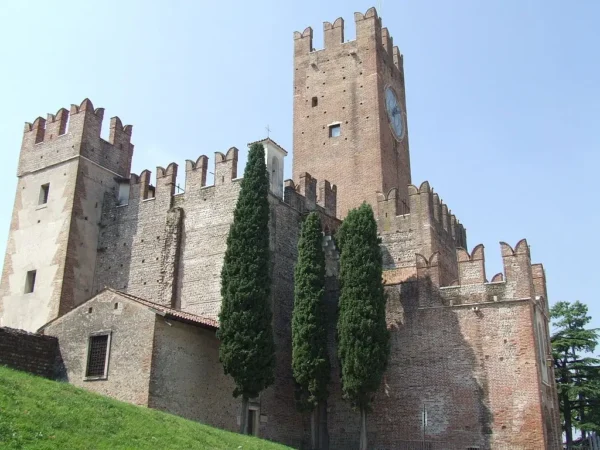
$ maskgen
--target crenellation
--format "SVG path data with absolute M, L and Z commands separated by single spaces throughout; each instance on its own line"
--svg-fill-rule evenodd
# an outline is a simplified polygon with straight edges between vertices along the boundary
M 224 154 L 220 152 L 215 152 L 215 160 L 214 183 L 215 186 L 231 183 L 237 176 L 238 155 L 239 151 L 236 147 L 232 147 Z
M 344 43 L 344 20 L 341 16 L 340 18 L 336 19 L 334 23 L 326 22 L 323 23 L 324 39 L 324 48 L 327 49 L 333 48 L 340 45 Z
M 300 174 L 300 179 L 297 187 L 298 193 L 305 198 L 305 208 L 310 211 L 315 209 L 317 202 L 317 180 L 312 177 L 309 173 L 303 172 L 305 173 Z
M 66 133 L 68 123 L 69 113 L 65 108 L 60 108 L 56 114 L 52 114 L 48 113 L 46 123 L 45 138 L 51 140 L 63 135 Z
M 337 188 L 334 184 L 333 187 L 328 180 L 320 180 L 318 183 L 318 197 L 317 204 L 323 208 L 326 212 L 328 214 L 333 217 L 336 217 L 337 191 Z
M 457 248 L 457 254 L 459 273 L 459 284 L 462 285 L 477 284 L 486 283 L 487 281 L 485 274 L 485 265 L 484 248 L 483 244 L 479 244 L 472 250 L 471 255 L 465 248 Z
M 172 198 L 175 194 L 176 182 L 178 167 L 176 163 L 173 162 L 168 165 L 166 169 L 159 167 L 156 168 L 157 173 L 156 178 L 156 200 L 166 209 L 170 209 L 172 202 Z
M 432 198 L 433 206 L 433 216 L 434 220 L 439 221 L 437 222 L 441 221 L 441 214 L 442 216 L 441 208 L 441 204 L 439 196 L 437 193 L 433 193 L 433 200 Z
M 294 32 L 294 41 L 295 53 L 296 55 L 307 54 L 313 51 L 313 31 L 311 27 L 307 27 L 302 33 L 298 32 Z
M 546 281 L 545 271 L 543 265 L 540 263 L 536 263 L 531 266 L 532 271 L 533 285 L 534 293 L 536 297 L 542 297 L 542 306 L 546 313 L 549 311 L 549 307 L 548 303 Z
M 395 67 L 402 73 L 403 73 L 403 56 L 397 46 L 393 46 L 393 62 Z
M 65 108 L 60 108 L 56 114 L 47 114 L 47 120 L 39 117 L 32 123 L 25 123 L 24 132 L 17 175 L 19 176 L 40 170 L 53 165 L 62 163 L 78 156 L 82 156 L 122 177 L 127 177 L 130 170 L 134 146 L 131 143 L 132 125 L 123 126 L 119 118 L 115 117 L 111 119 L 110 137 L 108 142 L 101 138 L 101 131 L 104 114 L 104 108 L 95 108 L 89 99 L 84 99 L 79 105 L 73 104 L 68 112 Z
M 466 245 L 466 237 L 464 228 L 455 215 L 451 214 L 447 205 L 440 200 L 439 195 L 435 193 L 428 182 L 424 181 L 418 188 L 413 185 L 408 185 L 409 200 L 410 204 L 408 213 L 402 214 L 403 210 L 398 204 L 398 191 L 395 187 L 386 194 L 378 193 L 377 216 L 380 226 L 380 231 L 391 232 L 404 229 L 407 216 L 411 220 L 418 220 L 429 225 L 440 233 L 453 241 L 458 247 Z
M 151 177 L 152 173 L 148 170 L 143 170 L 140 174 L 138 178 L 139 184 L 139 200 L 142 201 L 148 199 L 151 192 L 150 185 Z
M 206 185 L 208 164 L 208 157 L 204 155 L 200 155 L 195 162 L 191 160 L 186 160 L 186 170 L 185 191 L 189 193 L 193 191 L 195 192 Z
M 124 155 L 129 155 L 129 159 L 125 161 L 125 165 L 130 166 L 131 164 L 131 159 L 133 152 L 133 145 L 131 144 L 132 130 L 132 125 L 127 125 L 123 126 L 122 122 L 119 117 L 111 117 L 110 124 L 109 143 L 111 144 L 120 151 L 125 151 Z
M 516 245 L 514 249 L 508 244 L 504 242 L 500 242 L 506 282 L 511 284 L 512 288 L 512 295 L 516 298 L 530 298 L 533 294 L 533 280 L 529 247 L 527 243 L 526 239 L 522 239 Z
M 386 51 L 390 58 L 393 58 L 393 39 L 389 32 L 388 28 L 384 27 L 383 29 L 382 27 L 382 45 L 385 51 Z
M 491 283 L 503 282 L 504 280 L 504 274 L 501 272 L 494 275 L 491 280 Z

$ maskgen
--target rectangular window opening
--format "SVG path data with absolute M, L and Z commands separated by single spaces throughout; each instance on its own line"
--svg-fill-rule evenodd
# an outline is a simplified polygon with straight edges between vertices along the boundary
M 341 125 L 339 124 L 329 125 L 329 137 L 331 138 L 335 137 L 339 137 L 341 133 Z
M 48 183 L 41 186 L 39 196 L 39 205 L 46 204 L 48 200 L 49 192 L 49 188 L 50 184 Z
M 316 107 L 318 104 L 318 97 L 314 96 L 316 97 L 312 97 L 312 107 Z
M 109 348 L 110 338 L 110 334 L 102 334 L 90 336 L 88 346 L 88 353 L 86 373 L 86 378 L 90 379 L 101 378 L 106 378 L 107 374 Z
M 36 270 L 30 270 L 32 271 L 28 271 L 26 277 L 25 290 L 25 294 L 34 292 L 36 277 Z

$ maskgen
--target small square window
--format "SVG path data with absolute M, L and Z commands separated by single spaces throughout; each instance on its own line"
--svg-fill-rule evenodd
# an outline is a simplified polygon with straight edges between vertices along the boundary
M 106 378 L 107 374 L 110 342 L 110 336 L 109 332 L 104 334 L 98 334 L 90 336 L 88 344 L 88 349 L 86 373 L 86 379 L 93 379 Z
M 341 126 L 340 124 L 336 124 L 334 125 L 330 125 L 329 128 L 329 136 L 330 138 L 335 137 L 339 137 L 341 133 Z
M 28 271 L 26 276 L 25 291 L 23 292 L 27 293 L 25 294 L 34 292 L 36 277 L 36 270 L 30 270 L 32 271 Z
M 41 186 L 39 196 L 39 205 L 46 204 L 48 201 L 49 192 L 49 188 L 50 184 L 48 183 Z
M 312 97 L 312 107 L 316 107 L 318 104 L 318 97 L 314 96 L 316 97 Z

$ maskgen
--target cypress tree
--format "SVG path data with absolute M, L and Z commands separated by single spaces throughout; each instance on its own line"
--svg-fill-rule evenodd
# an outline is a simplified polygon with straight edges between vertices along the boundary
M 327 350 L 326 312 L 324 303 L 325 281 L 325 259 L 322 243 L 321 221 L 319 215 L 313 212 L 304 220 L 298 245 L 298 259 L 295 269 L 295 294 L 292 321 L 292 364 L 293 374 L 298 386 L 297 393 L 297 406 L 300 411 L 309 411 L 311 415 L 311 435 L 313 448 L 318 448 L 318 415 L 319 407 L 326 399 L 328 394 L 327 387 L 330 376 L 330 365 Z
M 221 273 L 221 289 L 222 303 L 219 317 L 220 325 L 217 336 L 220 340 L 220 357 L 225 373 L 231 375 L 235 382 L 234 397 L 242 396 L 241 433 L 247 434 L 248 399 L 258 396 L 260 392 L 274 382 L 275 350 L 271 320 L 269 257 L 269 230 L 268 177 L 265 162 L 265 154 L 262 144 L 253 144 L 250 149 L 248 159 L 227 241 L 227 248 Z
M 341 251 L 340 268 L 340 290 L 339 313 L 337 329 L 338 335 L 338 355 L 341 367 L 343 397 L 355 408 L 360 409 L 360 450 L 367 450 L 366 417 L 371 407 L 374 395 L 380 385 L 387 363 L 390 349 L 388 332 L 385 317 L 386 302 L 382 279 L 382 258 L 376 224 L 372 209 L 364 202 L 360 207 L 349 212 L 338 232 L 337 241 Z

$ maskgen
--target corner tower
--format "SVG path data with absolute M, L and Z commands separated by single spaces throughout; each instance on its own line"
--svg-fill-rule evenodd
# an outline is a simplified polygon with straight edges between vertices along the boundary
M 40 117 L 25 126 L 17 173 L 18 182 L 0 288 L 0 325 L 34 331 L 49 321 L 65 313 L 92 296 L 102 207 L 105 193 L 118 190 L 119 180 L 129 177 L 133 146 L 130 142 L 132 126 L 123 126 L 118 116 L 110 120 L 110 136 L 108 142 L 100 137 L 104 108 L 94 108 L 90 100 L 86 99 L 79 105 L 72 105 L 69 111 L 62 108 L 55 114 L 48 114 L 47 121 Z
M 356 40 L 344 42 L 344 19 L 338 18 L 334 23 L 324 22 L 324 50 L 313 49 L 313 32 L 311 27 L 294 34 L 294 149 L 293 176 L 297 181 L 302 173 L 307 172 L 319 179 L 327 179 L 338 186 L 338 215 L 343 219 L 349 210 L 366 201 L 376 208 L 378 192 L 386 194 L 392 188 L 398 188 L 398 211 L 408 210 L 408 186 L 411 181 L 403 65 L 402 56 L 377 14 L 374 7 L 364 14 L 355 12 Z

